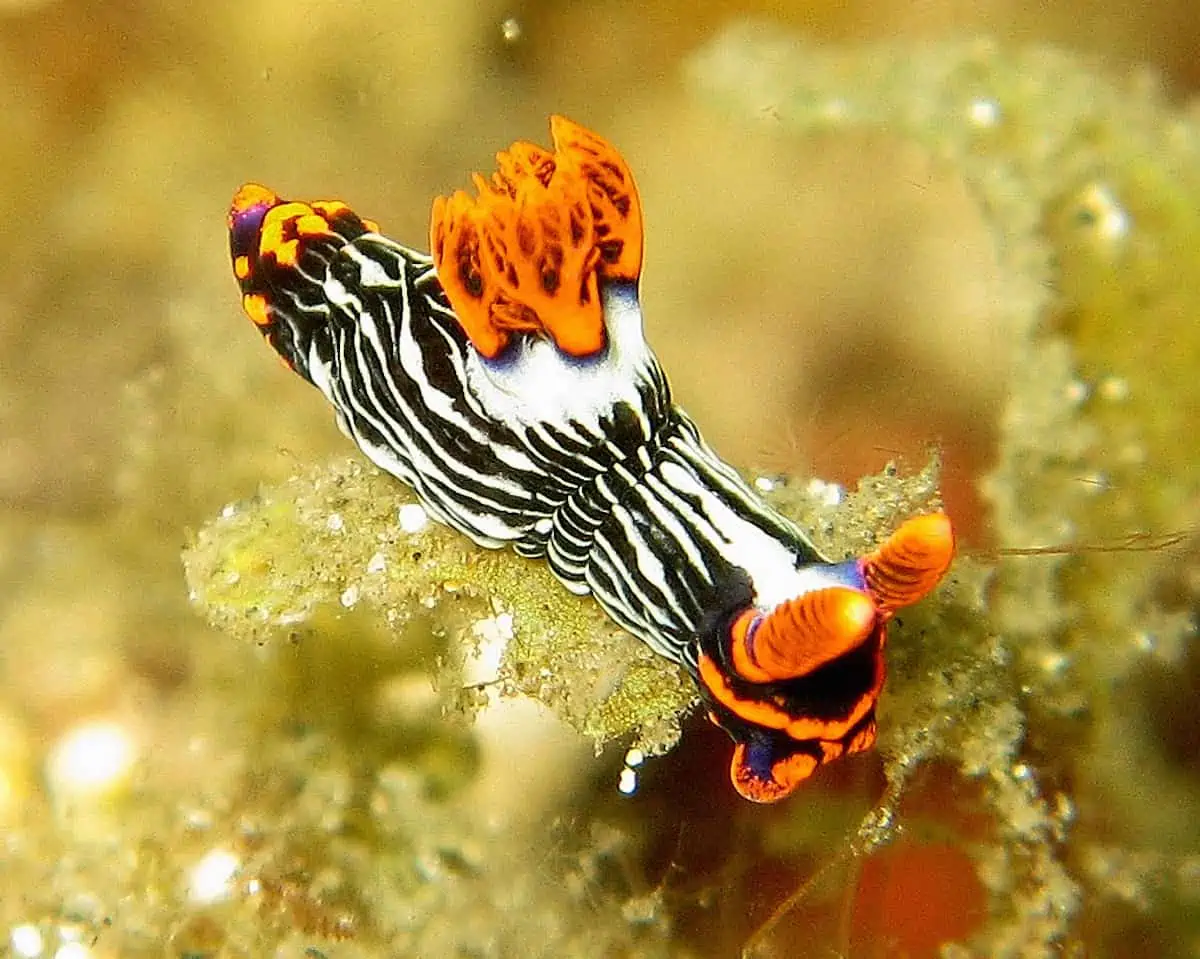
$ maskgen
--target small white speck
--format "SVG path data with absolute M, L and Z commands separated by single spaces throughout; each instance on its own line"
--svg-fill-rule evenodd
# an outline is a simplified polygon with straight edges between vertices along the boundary
M 523 30 L 521 23 L 517 18 L 511 16 L 506 18 L 501 22 L 500 27 L 501 36 L 506 43 L 516 43 L 521 39 Z
M 977 98 L 972 101 L 969 107 L 968 114 L 970 121 L 974 124 L 981 127 L 991 127 L 996 125 L 1001 117 L 1000 105 L 995 101 L 989 98 Z
M 626 766 L 620 773 L 617 787 L 619 792 L 627 796 L 635 793 L 638 787 L 638 776 L 635 770 Z
M 39 929 L 34 924 L 22 924 L 13 927 L 10 933 L 10 944 L 14 954 L 29 959 L 35 959 L 42 954 L 44 947 L 44 939 Z
M 445 876 L 445 867 L 442 859 L 432 850 L 420 850 L 411 861 L 421 878 L 430 881 L 436 881 Z
M 1080 200 L 1078 218 L 1080 223 L 1093 228 L 1097 239 L 1108 242 L 1115 242 L 1125 239 L 1132 226 L 1131 218 L 1110 187 L 1105 184 L 1093 183 L 1084 190 Z
M 228 898 L 232 891 L 232 882 L 240 867 L 240 859 L 230 851 L 223 849 L 215 849 L 204 856 L 192 869 L 189 878 L 189 898 L 194 902 L 209 903 Z
M 636 748 L 632 748 L 627 751 L 624 760 L 624 764 L 629 767 L 635 768 L 643 764 L 645 760 L 645 753 L 640 749 Z
M 223 578 L 223 581 L 226 586 L 235 586 L 240 580 L 240 573 L 234 569 L 226 572 Z
M 769 493 L 774 491 L 777 485 L 774 479 L 764 476 L 755 477 L 754 485 L 757 490 L 762 493 Z
M 344 527 L 344 519 L 340 514 L 335 512 L 330 515 L 327 520 L 326 525 L 330 532 L 338 533 L 343 531 Z
M 185 825 L 189 830 L 198 831 L 204 831 L 212 828 L 214 821 L 214 816 L 210 811 L 201 809 L 191 809 L 186 812 L 184 818 Z
M 543 535 L 550 533 L 553 527 L 553 521 L 547 517 L 535 521 L 534 528 L 538 534 Z
M 61 941 L 66 942 L 82 942 L 85 934 L 83 927 L 77 924 L 69 923 L 58 924 L 56 930 Z
M 137 759 L 137 751 L 129 732 L 119 724 L 108 721 L 95 721 L 81 724 L 64 734 L 53 747 L 48 760 L 47 777 L 56 794 L 73 797 L 102 795 L 120 787 L 130 776 Z
M 229 503 L 222 508 L 220 515 L 222 519 L 228 519 L 236 515 L 237 509 L 235 504 Z
M 472 633 L 478 641 L 476 648 L 464 658 L 462 674 L 464 685 L 469 686 L 481 685 L 495 680 L 498 674 L 503 653 L 514 634 L 512 614 L 504 613 L 477 621 L 472 628 Z
M 1139 631 L 1134 638 L 1135 644 L 1139 651 L 1146 653 L 1150 653 L 1154 651 L 1156 644 L 1156 639 L 1153 634 L 1145 631 Z
M 369 560 L 366 569 L 369 574 L 378 574 L 383 572 L 386 568 L 386 558 L 382 552 L 376 552 Z
M 822 118 L 829 120 L 840 120 L 845 118 L 850 112 L 849 103 L 845 98 L 832 98 L 824 103 L 820 111 Z
M 88 947 L 79 942 L 68 942 L 60 946 L 54 953 L 54 959 L 90 959 L 92 953 Z
M 842 501 L 844 494 L 844 490 L 839 484 L 827 482 L 817 478 L 812 478 L 807 485 L 807 493 L 821 505 L 829 507 L 839 505 Z
M 421 532 L 429 523 L 428 515 L 422 506 L 411 502 L 400 507 L 398 511 L 398 521 L 402 531 L 409 534 L 415 534 Z
M 354 586 L 350 586 L 343 591 L 340 596 L 340 601 L 343 606 L 347 608 L 352 608 L 358 602 L 360 595 L 358 587 Z
M 1070 664 L 1070 657 L 1062 652 L 1055 651 L 1046 654 L 1042 658 L 1041 665 L 1044 672 L 1052 677 L 1060 676 L 1066 671 Z

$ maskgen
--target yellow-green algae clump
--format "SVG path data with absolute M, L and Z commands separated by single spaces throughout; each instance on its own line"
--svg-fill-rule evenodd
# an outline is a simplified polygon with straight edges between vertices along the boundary
M 541 562 L 524 560 L 507 551 L 481 550 L 455 531 L 426 519 L 410 490 L 368 465 L 350 459 L 312 470 L 279 487 L 261 491 L 253 501 L 232 505 L 197 535 L 184 557 L 193 598 L 216 626 L 260 643 L 309 633 L 316 618 L 324 635 L 335 634 L 351 658 L 363 623 L 351 610 L 377 615 L 399 648 L 429 648 L 422 639 L 431 629 L 444 639 L 427 659 L 442 690 L 463 689 L 457 704 L 469 708 L 485 701 L 484 689 L 535 697 L 601 746 L 618 737 L 636 733 L 635 747 L 655 755 L 676 743 L 680 717 L 698 701 L 686 674 L 616 627 L 594 602 L 568 593 Z M 773 496 L 807 525 L 826 552 L 840 556 L 868 549 L 899 520 L 936 506 L 936 462 L 907 480 L 892 469 L 877 479 L 869 495 L 852 497 L 841 507 L 827 504 L 820 485 L 794 491 L 782 486 Z M 464 664 L 479 655 L 481 645 L 498 637 L 506 649 L 499 669 L 491 676 L 464 675 Z

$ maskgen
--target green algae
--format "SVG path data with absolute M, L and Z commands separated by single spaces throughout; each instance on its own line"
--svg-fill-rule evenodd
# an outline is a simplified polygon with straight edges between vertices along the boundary
M 525 560 L 507 551 L 483 550 L 441 524 L 425 522 L 412 532 L 402 530 L 398 513 L 416 504 L 412 492 L 365 464 L 347 459 L 308 471 L 278 487 L 263 489 L 253 501 L 231 505 L 195 536 L 183 557 L 192 597 L 214 625 L 252 643 L 263 644 L 316 631 L 352 661 L 364 646 L 362 616 L 374 617 L 370 629 L 392 631 L 395 649 L 425 650 L 420 636 L 431 631 L 445 640 L 426 658 L 441 689 L 495 686 L 502 694 L 531 696 L 595 742 L 597 749 L 616 739 L 633 737 L 633 746 L 655 756 L 678 741 L 681 719 L 699 700 L 687 675 L 614 625 L 592 600 L 568 593 L 542 563 Z M 937 461 L 909 478 L 891 466 L 839 506 L 821 505 L 825 487 L 797 489 L 773 481 L 772 499 L 809 528 L 828 555 L 842 557 L 868 549 L 900 521 L 937 504 Z M 494 676 L 464 679 L 463 664 L 479 653 L 480 640 L 497 637 L 505 652 Z M 464 693 L 457 701 L 468 713 L 480 700 Z

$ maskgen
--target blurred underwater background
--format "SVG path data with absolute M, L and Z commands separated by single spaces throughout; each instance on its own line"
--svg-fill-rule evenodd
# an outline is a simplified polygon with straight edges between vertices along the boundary
M 0 953 L 23 957 L 457 956 L 1193 956 L 1200 953 L 1200 661 L 1195 638 L 1200 586 L 1200 112 L 1199 22 L 1190 5 L 897 3 L 372 2 L 0 0 L 0 245 Z M 323 400 L 273 358 L 240 311 L 224 234 L 229 198 L 248 179 L 298 198 L 341 198 L 398 241 L 425 248 L 431 198 L 458 188 L 516 138 L 545 144 L 548 114 L 566 113 L 618 145 L 638 177 L 648 232 L 642 296 L 650 342 L 709 442 L 835 551 L 861 548 L 940 492 L 964 539 L 962 560 L 940 594 L 895 625 L 879 750 L 835 765 L 779 807 L 746 805 L 728 785 L 728 741 L 695 713 L 686 681 L 514 556 L 482 553 L 441 528 L 405 529 L 406 492 L 368 466 L 339 433 Z

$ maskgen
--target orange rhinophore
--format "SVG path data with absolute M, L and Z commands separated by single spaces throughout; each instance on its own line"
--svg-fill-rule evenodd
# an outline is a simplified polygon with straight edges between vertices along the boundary
M 752 609 L 743 612 L 733 624 L 730 643 L 732 665 L 741 677 L 752 682 L 762 683 L 798 678 L 843 655 L 863 643 L 875 626 L 878 611 L 871 597 L 857 590 L 839 586 L 812 591 L 782 604 L 765 616 Z
M 928 595 L 943 577 L 953 558 L 955 546 L 952 524 L 944 513 L 933 513 L 908 519 L 874 552 L 863 559 L 863 572 L 867 587 L 882 611 L 890 613 L 899 608 L 913 604 Z

